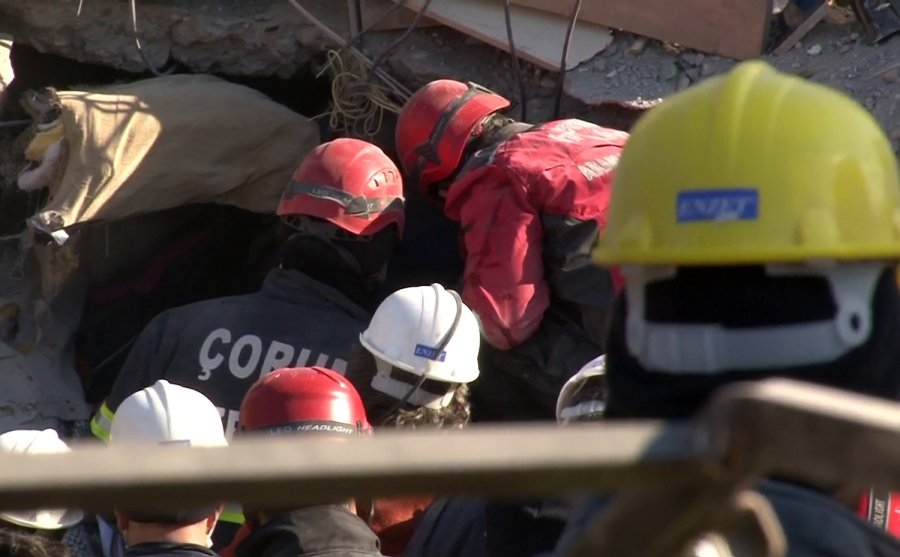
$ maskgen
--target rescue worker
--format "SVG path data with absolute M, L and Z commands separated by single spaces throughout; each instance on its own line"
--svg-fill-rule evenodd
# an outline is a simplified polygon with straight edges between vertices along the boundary
M 621 266 L 625 276 L 625 291 L 616 299 L 606 357 L 607 419 L 686 418 L 697 412 L 717 388 L 728 383 L 780 376 L 896 400 L 900 395 L 900 297 L 895 271 L 900 254 L 900 182 L 897 161 L 886 136 L 866 110 L 840 92 L 777 72 L 763 62 L 743 62 L 727 74 L 707 80 L 662 102 L 637 123 L 618 167 L 606 232 L 595 255 L 600 264 Z M 811 486 L 805 478 L 780 478 L 762 481 L 756 489 L 769 500 L 786 532 L 788 556 L 881 557 L 900 555 L 900 542 L 855 513 L 855 501 L 841 502 L 836 495 L 847 486 Z M 574 518 L 557 551 L 564 556 L 587 517 L 607 505 L 595 500 Z
M 379 306 L 367 328 L 360 335 L 360 346 L 347 372 L 347 377 L 359 391 L 367 412 L 377 426 L 410 429 L 428 428 L 459 429 L 468 426 L 471 414 L 468 385 L 479 377 L 478 357 L 480 334 L 476 317 L 456 292 L 446 290 L 438 284 L 400 289 L 387 297 Z M 371 526 L 381 540 L 383 553 L 392 556 L 402 555 L 415 530 L 420 537 L 432 538 L 418 529 L 424 512 L 428 507 L 427 531 L 441 527 L 438 523 L 446 524 L 448 515 L 458 512 L 457 505 L 440 502 L 430 508 L 433 497 L 375 499 Z M 363 504 L 359 509 L 366 513 L 369 505 Z M 421 554 L 433 554 L 423 549 Z
M 129 396 L 121 404 L 111 426 L 109 446 L 126 446 L 136 444 L 152 444 L 200 447 L 222 447 L 227 445 L 219 413 L 211 401 L 195 390 L 172 384 L 159 379 L 156 383 Z M 213 532 L 223 507 L 222 503 L 213 503 L 207 506 L 190 509 L 174 509 L 162 511 L 149 511 L 120 508 L 115 511 L 117 527 L 122 534 L 126 548 L 124 557 L 217 557 L 211 549 Z
M 487 345 L 481 367 L 489 370 L 475 387 L 475 411 L 485 413 L 478 419 L 552 419 L 556 397 L 562 384 L 584 364 L 602 353 L 606 324 L 614 294 L 612 274 L 590 263 L 590 252 L 604 226 L 612 176 L 628 134 L 575 119 L 560 120 L 533 126 L 513 121 L 500 113 L 510 101 L 476 84 L 437 79 L 417 91 L 402 108 L 396 130 L 396 148 L 408 182 L 442 203 L 446 217 L 461 223 L 466 262 L 461 297 L 479 317 Z
M 104 439 L 117 407 L 125 397 L 162 377 L 204 393 L 221 412 L 229 439 L 239 420 L 239 408 L 244 394 L 256 380 L 273 370 L 287 366 L 326 365 L 343 373 L 357 343 L 357 334 L 364 326 L 391 252 L 401 236 L 404 221 L 402 184 L 399 170 L 378 147 L 357 139 L 338 139 L 319 146 L 307 156 L 296 171 L 281 200 L 277 213 L 281 218 L 281 265 L 269 273 L 259 293 L 204 301 L 165 311 L 150 321 L 134 345 L 106 401 L 91 423 L 94 434 Z M 225 512 L 222 521 L 238 525 L 242 519 L 239 512 Z M 231 537 L 220 527 L 216 548 L 226 545 Z
M 339 440 L 372 433 L 360 396 L 349 381 L 334 370 L 318 367 L 280 369 L 259 380 L 247 393 L 241 406 L 240 437 L 252 435 L 300 435 Z M 349 500 L 341 504 L 321 505 L 291 510 L 244 509 L 250 533 L 244 533 L 233 551 L 237 557 L 381 557 L 378 539 L 363 520 L 356 515 L 356 502 Z

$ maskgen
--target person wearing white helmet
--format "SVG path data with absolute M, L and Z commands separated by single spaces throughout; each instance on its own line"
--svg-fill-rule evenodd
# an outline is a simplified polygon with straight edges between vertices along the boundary
M 478 355 L 480 346 L 480 329 L 476 316 L 462 301 L 460 295 L 437 284 L 426 286 L 404 288 L 388 296 L 377 308 L 368 326 L 360 335 L 360 347 L 348 370 L 347 377 L 359 389 L 368 413 L 375 426 L 460 428 L 468 425 L 471 414 L 468 397 L 468 385 L 479 377 Z
M 345 375 L 357 387 L 374 427 L 393 427 L 407 429 L 430 428 L 456 429 L 466 427 L 471 419 L 468 385 L 479 377 L 478 355 L 480 346 L 480 329 L 476 316 L 462 301 L 459 294 L 438 284 L 400 289 L 389 296 L 377 308 L 368 326 L 360 335 L 360 346 Z M 357 507 L 362 513 L 373 508 L 368 519 L 372 528 L 380 537 L 384 555 L 402 555 L 425 511 L 432 502 L 432 497 L 377 499 L 373 505 L 363 503 Z
M 207 397 L 195 390 L 159 380 L 155 384 L 131 395 L 122 402 L 110 427 L 110 446 L 137 444 L 185 445 L 193 447 L 221 447 L 227 444 L 219 412 Z M 209 549 L 212 545 L 212 535 L 224 504 L 216 502 L 201 508 L 158 511 L 134 511 L 127 509 L 116 509 L 115 513 L 117 526 L 124 539 L 126 557 L 215 557 L 216 553 Z
M 15 430 L 0 435 L 0 454 L 57 454 L 70 452 L 68 445 L 61 439 L 56 431 L 52 429 L 43 430 Z M 72 527 L 82 520 L 83 514 L 80 510 L 70 509 L 40 509 L 25 511 L 8 511 L 0 512 L 0 519 L 8 525 L 13 525 L 24 529 L 46 531 L 56 531 Z

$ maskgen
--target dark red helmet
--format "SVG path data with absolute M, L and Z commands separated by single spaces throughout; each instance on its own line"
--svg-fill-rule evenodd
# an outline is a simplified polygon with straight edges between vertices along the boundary
M 414 185 L 426 190 L 431 185 L 452 175 L 460 163 L 467 143 L 487 116 L 508 107 L 510 103 L 507 99 L 476 84 L 444 79 L 432 81 L 414 93 L 404 106 L 399 115 L 395 135 L 396 148 L 403 168 Z
M 391 159 L 377 146 L 361 140 L 349 138 L 340 138 L 321 145 L 308 154 L 294 173 L 291 181 L 283 194 L 277 210 L 278 216 L 313 216 L 327 221 L 355 235 L 369 236 L 392 224 L 396 225 L 401 236 L 405 220 L 403 187 L 401 173 Z
M 266 431 L 272 433 L 300 433 L 315 432 L 335 434 L 358 434 L 371 431 L 360 396 L 351 383 L 335 371 L 320 367 L 277 369 L 258 381 L 248 390 L 241 404 L 239 426 L 240 432 Z

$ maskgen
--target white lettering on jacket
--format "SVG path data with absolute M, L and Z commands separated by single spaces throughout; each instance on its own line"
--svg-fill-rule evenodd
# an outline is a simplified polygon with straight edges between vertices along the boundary
M 595 160 L 588 161 L 578 165 L 578 169 L 588 181 L 592 181 L 597 178 L 605 175 L 612 171 L 617 166 L 619 159 L 619 155 L 608 155 L 608 156 Z
M 344 375 L 348 361 L 319 352 L 313 364 L 309 364 L 313 352 L 308 348 L 297 348 L 278 340 L 272 340 L 266 347 L 260 337 L 248 334 L 240 337 L 232 343 L 233 335 L 228 329 L 220 328 L 211 331 L 200 347 L 198 358 L 200 369 L 198 379 L 205 381 L 210 379 L 213 371 L 220 369 L 227 361 L 227 368 L 230 374 L 239 379 L 246 379 L 257 373 L 262 378 L 276 369 L 287 367 L 303 367 L 309 365 L 326 367 Z

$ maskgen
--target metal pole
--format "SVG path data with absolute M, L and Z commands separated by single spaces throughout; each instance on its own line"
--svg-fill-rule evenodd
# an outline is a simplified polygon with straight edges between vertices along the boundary
M 638 485 L 675 485 L 680 481 L 696 477 L 695 470 L 717 460 L 716 455 L 698 455 L 691 446 L 689 429 L 654 423 L 559 428 L 554 425 L 472 429 L 461 432 L 393 432 L 335 442 L 299 437 L 238 439 L 228 448 L 203 449 L 152 446 L 78 447 L 70 454 L 27 457 L 22 455 L 0 457 L 0 500 L 6 508 L 73 507 L 100 510 L 123 504 L 153 508 L 194 505 L 223 500 L 239 502 L 261 508 L 271 504 L 279 508 L 368 496 L 465 493 L 490 496 L 537 495 Z

